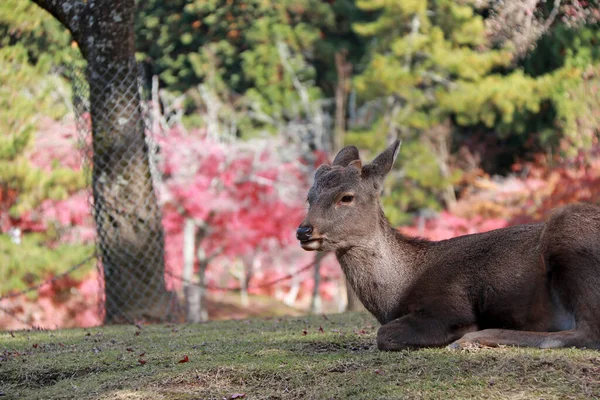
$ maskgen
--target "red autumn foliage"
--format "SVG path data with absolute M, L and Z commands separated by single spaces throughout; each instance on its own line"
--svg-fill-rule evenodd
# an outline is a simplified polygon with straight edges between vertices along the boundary
M 462 195 L 455 207 L 450 211 L 441 212 L 438 217 L 430 220 L 416 220 L 413 226 L 401 228 L 403 233 L 439 240 L 465 234 L 482 232 L 507 226 L 545 220 L 554 208 L 577 202 L 596 203 L 600 197 L 600 148 L 592 148 L 588 153 L 571 160 L 556 159 L 550 162 L 541 154 L 532 162 L 513 165 L 513 170 L 521 176 L 513 175 L 502 178 L 483 177 L 474 182 Z
M 271 286 L 265 285 L 286 277 L 312 261 L 313 255 L 303 251 L 296 245 L 294 232 L 305 211 L 304 199 L 309 177 L 305 170 L 307 164 L 299 155 L 288 148 L 284 153 L 272 149 L 286 147 L 272 141 L 254 141 L 250 143 L 223 143 L 210 138 L 202 131 L 186 132 L 175 128 L 164 135 L 157 135 L 156 140 L 161 149 L 159 167 L 163 178 L 157 185 L 164 216 L 163 223 L 166 235 L 166 279 L 170 289 L 181 289 L 181 281 L 172 277 L 181 275 L 182 263 L 183 223 L 186 217 L 208 222 L 210 228 L 201 245 L 208 255 L 221 248 L 222 254 L 212 261 L 206 274 L 209 286 L 240 287 L 230 268 L 235 259 L 243 256 L 253 259 L 254 270 L 250 288 L 251 293 L 284 297 L 289 287 L 289 279 Z M 79 283 L 69 276 L 43 288 L 34 303 L 23 296 L 2 300 L 2 306 L 31 324 L 48 328 L 97 325 L 102 321 L 96 305 L 101 298 L 102 283 L 94 273 Z M 23 232 L 45 232 L 50 226 L 61 232 L 57 243 L 86 243 L 94 240 L 95 234 L 88 194 L 81 191 L 62 201 L 46 200 L 38 207 L 25 213 L 18 219 L 10 219 L 10 227 L 18 227 Z M 62 126 L 51 123 L 47 129 L 60 131 L 55 134 L 44 132 L 57 140 L 37 142 L 31 152 L 32 161 L 42 169 L 66 154 L 79 154 L 74 126 Z M 301 286 L 296 300 L 307 304 L 312 290 L 311 269 L 307 269 L 296 278 Z M 329 256 L 322 263 L 322 275 L 334 279 L 340 276 L 340 269 Z M 330 279 L 323 282 L 321 293 L 325 300 L 335 297 L 336 283 Z M 9 315 L 0 314 L 0 326 L 7 328 L 27 327 Z M 76 169 L 81 165 L 66 157 L 64 166 Z M 325 155 L 318 153 L 316 163 L 323 163 Z M 76 289 L 74 296 L 69 294 L 70 287 Z M 85 297 L 77 296 L 84 291 Z
M 206 278 L 210 287 L 239 287 L 238 277 L 232 273 L 232 265 L 241 257 L 253 259 L 254 272 L 249 285 L 251 293 L 269 295 L 282 299 L 290 289 L 290 278 L 268 287 L 270 282 L 286 277 L 312 261 L 314 254 L 305 252 L 298 247 L 293 232 L 305 213 L 304 200 L 310 177 L 306 163 L 299 152 L 274 140 L 224 143 L 211 138 L 202 131 L 186 132 L 177 128 L 155 138 L 161 150 L 159 168 L 163 176 L 157 187 L 164 217 L 163 222 L 166 235 L 166 279 L 170 289 L 179 290 L 182 282 L 174 277 L 182 273 L 183 224 L 186 217 L 208 222 L 207 234 L 200 244 L 208 256 L 217 251 L 222 251 L 209 265 Z M 504 227 L 513 224 L 543 219 L 553 207 L 577 201 L 596 201 L 600 194 L 600 163 L 597 149 L 590 151 L 589 157 L 572 161 L 546 162 L 542 156 L 534 162 L 515 165 L 515 174 L 504 178 L 479 177 L 466 188 L 453 210 L 441 212 L 435 219 L 417 220 L 412 226 L 400 228 L 405 233 L 437 240 Z M 23 296 L 0 300 L 0 305 L 18 318 L 32 325 L 48 328 L 99 325 L 102 320 L 97 308 L 102 286 L 95 272 L 79 282 L 68 276 L 42 288 L 34 302 Z M 0 226 L 2 232 L 16 226 L 24 232 L 45 232 L 51 225 L 60 231 L 58 242 L 66 243 L 87 243 L 94 240 L 95 233 L 87 192 L 79 192 L 62 201 L 47 200 L 18 219 L 11 218 L 5 205 L 16 200 L 18 193 L 0 192 L 0 221 L 9 221 Z M 73 156 L 79 152 L 74 125 L 63 125 L 49 122 L 40 136 L 54 138 L 36 141 L 30 153 L 31 161 L 42 169 L 59 160 L 63 166 L 75 169 L 82 167 Z M 321 269 L 322 278 L 321 297 L 329 301 L 337 295 L 336 281 L 342 272 L 332 257 L 325 257 Z M 295 278 L 300 286 L 295 304 L 308 305 L 313 284 L 311 267 Z M 11 329 L 28 327 L 6 313 L 0 313 L 0 328 Z M 316 154 L 315 165 L 325 162 L 325 154 Z

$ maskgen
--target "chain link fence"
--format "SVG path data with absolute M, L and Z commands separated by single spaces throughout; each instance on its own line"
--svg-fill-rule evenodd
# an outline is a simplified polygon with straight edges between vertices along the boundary
M 165 236 L 162 224 L 162 215 L 157 190 L 163 180 L 158 167 L 158 147 L 152 137 L 165 130 L 164 121 L 160 117 L 155 90 L 142 90 L 148 80 L 143 79 L 140 69 L 133 60 L 110 68 L 78 70 L 72 68 L 69 74 L 73 88 L 73 99 L 81 150 L 85 156 L 91 194 L 91 207 L 96 225 L 99 285 L 102 293 L 100 309 L 106 323 L 176 320 L 197 320 L 189 314 L 188 292 L 178 290 L 166 284 L 165 278 L 178 281 L 178 287 L 199 287 L 203 290 L 237 292 L 270 287 L 309 272 L 316 262 L 308 263 L 281 277 L 264 282 L 253 288 L 231 285 L 209 285 L 189 275 L 181 276 L 165 267 Z
M 71 82 L 73 109 L 75 114 L 79 148 L 84 157 L 84 172 L 88 180 L 90 209 L 95 223 L 96 239 L 95 253 L 76 265 L 65 265 L 64 272 L 33 285 L 17 293 L 0 293 L 0 311 L 27 327 L 33 328 L 37 325 L 13 310 L 20 298 L 68 279 L 70 275 L 91 261 L 96 260 L 98 283 L 98 315 L 104 323 L 128 323 L 170 321 L 202 321 L 206 315 L 206 304 L 198 294 L 231 292 L 240 294 L 242 305 L 247 304 L 248 292 L 252 290 L 276 292 L 286 305 L 293 305 L 300 285 L 311 278 L 315 280 L 311 306 L 313 310 L 321 310 L 318 288 L 320 257 L 312 260 L 298 259 L 292 264 L 282 258 L 270 267 L 278 271 L 273 275 L 265 275 L 261 280 L 249 285 L 249 276 L 241 277 L 234 264 L 225 273 L 232 276 L 238 283 L 213 281 L 209 283 L 196 275 L 193 257 L 201 265 L 201 257 L 192 255 L 192 259 L 184 260 L 182 270 L 168 268 L 165 250 L 165 235 L 159 190 L 164 189 L 165 177 L 161 176 L 159 145 L 153 139 L 165 136 L 169 126 L 158 107 L 169 105 L 160 100 L 154 78 L 152 90 L 144 90 L 148 81 L 144 79 L 136 62 L 130 61 L 99 68 L 66 68 L 61 71 Z M 201 230 L 196 225 L 187 241 L 194 242 Z M 337 277 L 325 278 L 320 282 L 333 282 Z M 278 262 L 290 265 L 279 268 Z M 280 293 L 290 290 L 284 297 Z
M 147 116 L 138 65 L 134 60 L 106 67 L 72 70 L 71 76 L 74 102 L 81 147 L 87 161 L 87 174 L 91 179 L 91 206 L 96 226 L 99 275 L 104 294 L 103 302 L 104 320 L 109 323 L 132 322 L 142 320 L 164 320 L 172 316 L 177 300 L 174 294 L 167 291 L 164 272 L 165 266 L 164 237 L 161 212 L 155 190 L 156 166 L 152 157 L 155 148 L 148 133 L 149 123 Z

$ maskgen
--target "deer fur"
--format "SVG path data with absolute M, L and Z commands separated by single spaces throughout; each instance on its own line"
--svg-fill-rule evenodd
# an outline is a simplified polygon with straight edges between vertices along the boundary
M 379 198 L 385 176 L 390 171 L 399 151 L 400 142 L 396 141 L 369 164 L 363 166 L 356 147 L 348 146 L 340 151 L 331 165 L 322 165 L 316 170 L 314 183 L 308 194 L 309 210 L 296 235 L 305 251 L 334 251 L 349 282 L 366 308 L 381 324 L 377 336 L 378 347 L 383 350 L 446 346 L 458 348 L 473 344 L 492 346 L 511 345 L 545 348 L 574 347 L 600 349 L 600 208 L 587 204 L 573 204 L 556 210 L 547 222 L 516 226 L 436 242 L 404 236 L 390 225 L 381 208 Z

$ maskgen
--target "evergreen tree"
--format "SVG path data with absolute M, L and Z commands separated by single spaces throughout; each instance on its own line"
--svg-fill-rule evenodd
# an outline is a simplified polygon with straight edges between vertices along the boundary
M 559 48 L 563 56 L 543 50 L 547 45 L 532 53 L 522 66 L 509 47 L 491 48 L 486 37 L 485 9 L 478 9 L 475 1 L 458 2 L 447 0 L 381 2 L 376 0 L 362 0 L 357 3 L 361 9 L 380 13 L 376 21 L 356 25 L 357 32 L 373 39 L 371 60 L 367 68 L 354 82 L 363 102 L 377 100 L 382 111 L 369 130 L 355 132 L 354 139 L 369 142 L 373 136 L 384 142 L 385 137 L 398 135 L 407 139 L 404 150 L 404 191 L 398 188 L 392 209 L 412 210 L 427 207 L 439 208 L 441 198 L 448 206 L 450 197 L 448 187 L 457 178 L 448 167 L 449 153 L 464 141 L 485 137 L 489 148 L 504 147 L 504 152 L 500 158 L 488 158 L 493 172 L 509 167 L 517 155 L 554 146 L 565 136 L 576 136 L 574 130 L 579 113 L 575 109 L 579 103 L 568 95 L 581 85 L 583 73 L 582 65 L 589 67 L 598 56 L 590 44 L 597 40 L 598 27 L 553 27 L 546 39 Z M 552 37 L 561 37 L 565 29 L 578 38 L 567 45 L 561 40 L 553 41 Z M 551 71 L 538 67 L 534 73 L 536 63 L 562 66 Z M 573 56 L 563 57 L 570 52 L 574 52 Z M 398 213 L 391 218 L 402 218 Z
M 68 111 L 65 101 L 69 101 L 69 88 L 61 77 L 53 72 L 54 66 L 62 61 L 71 61 L 77 58 L 70 47 L 68 32 L 35 5 L 17 0 L 8 0 L 0 4 L 0 220 L 0 229 L 7 229 L 10 225 L 9 219 L 18 217 L 22 213 L 30 210 L 46 199 L 63 199 L 69 194 L 83 187 L 85 183 L 82 173 L 70 169 L 57 167 L 48 172 L 32 166 L 25 155 L 35 137 L 38 119 L 42 115 L 58 119 L 64 116 Z

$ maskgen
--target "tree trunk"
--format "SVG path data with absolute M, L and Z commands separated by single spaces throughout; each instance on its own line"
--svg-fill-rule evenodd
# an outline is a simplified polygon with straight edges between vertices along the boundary
M 182 273 L 185 304 L 186 322 L 201 322 L 200 315 L 201 315 L 200 308 L 201 296 L 200 287 L 194 283 L 194 275 L 195 253 L 196 247 L 195 243 L 196 239 L 196 222 L 191 218 L 186 218 L 184 223 L 183 240 L 183 273 Z
M 450 120 L 447 120 L 442 123 L 434 127 L 424 136 L 428 143 L 435 157 L 443 178 L 448 181 L 442 191 L 442 196 L 445 204 L 448 209 L 452 209 L 456 204 L 457 201 L 453 184 L 449 181 L 451 174 L 450 168 L 452 128 Z
M 363 305 L 347 280 L 346 279 L 347 298 L 347 302 L 346 311 L 359 311 L 364 310 L 364 306 Z
M 209 262 L 208 260 L 204 259 L 199 259 L 199 285 L 194 287 L 194 301 L 196 301 L 196 314 L 198 319 L 191 322 L 206 322 L 209 320 L 209 316 L 207 307 L 206 290 L 205 288 L 206 284 L 206 272 Z
M 352 64 L 346 61 L 347 50 L 343 49 L 335 53 L 335 60 L 337 79 L 335 98 L 336 111 L 335 116 L 335 125 L 333 145 L 334 153 L 340 151 L 344 145 L 344 141 L 346 125 L 346 102 L 349 91 L 349 84 L 352 71 Z M 362 304 L 347 281 L 344 274 L 342 280 L 347 289 L 347 297 L 346 310 L 351 311 L 362 310 Z
M 320 269 L 322 260 L 327 253 L 323 252 L 316 252 L 315 257 L 314 268 L 314 284 L 313 291 L 311 299 L 311 313 L 316 314 L 322 313 L 322 300 L 320 294 L 320 288 L 321 276 Z
M 172 299 L 166 289 L 164 277 L 164 243 L 161 216 L 152 182 L 138 84 L 138 69 L 136 65 L 133 28 L 135 4 L 133 0 L 33 0 L 53 15 L 71 31 L 87 61 L 86 78 L 89 84 L 92 128 L 93 165 L 92 178 L 95 218 L 98 237 L 98 245 L 105 278 L 105 323 L 129 322 L 139 320 L 161 320 L 167 317 Z
M 346 127 L 346 101 L 349 91 L 349 84 L 353 65 L 346 61 L 347 51 L 348 50 L 344 49 L 335 53 L 335 61 L 337 77 L 337 81 L 335 95 L 335 106 L 336 104 L 334 138 L 332 147 L 335 154 L 343 147 Z

